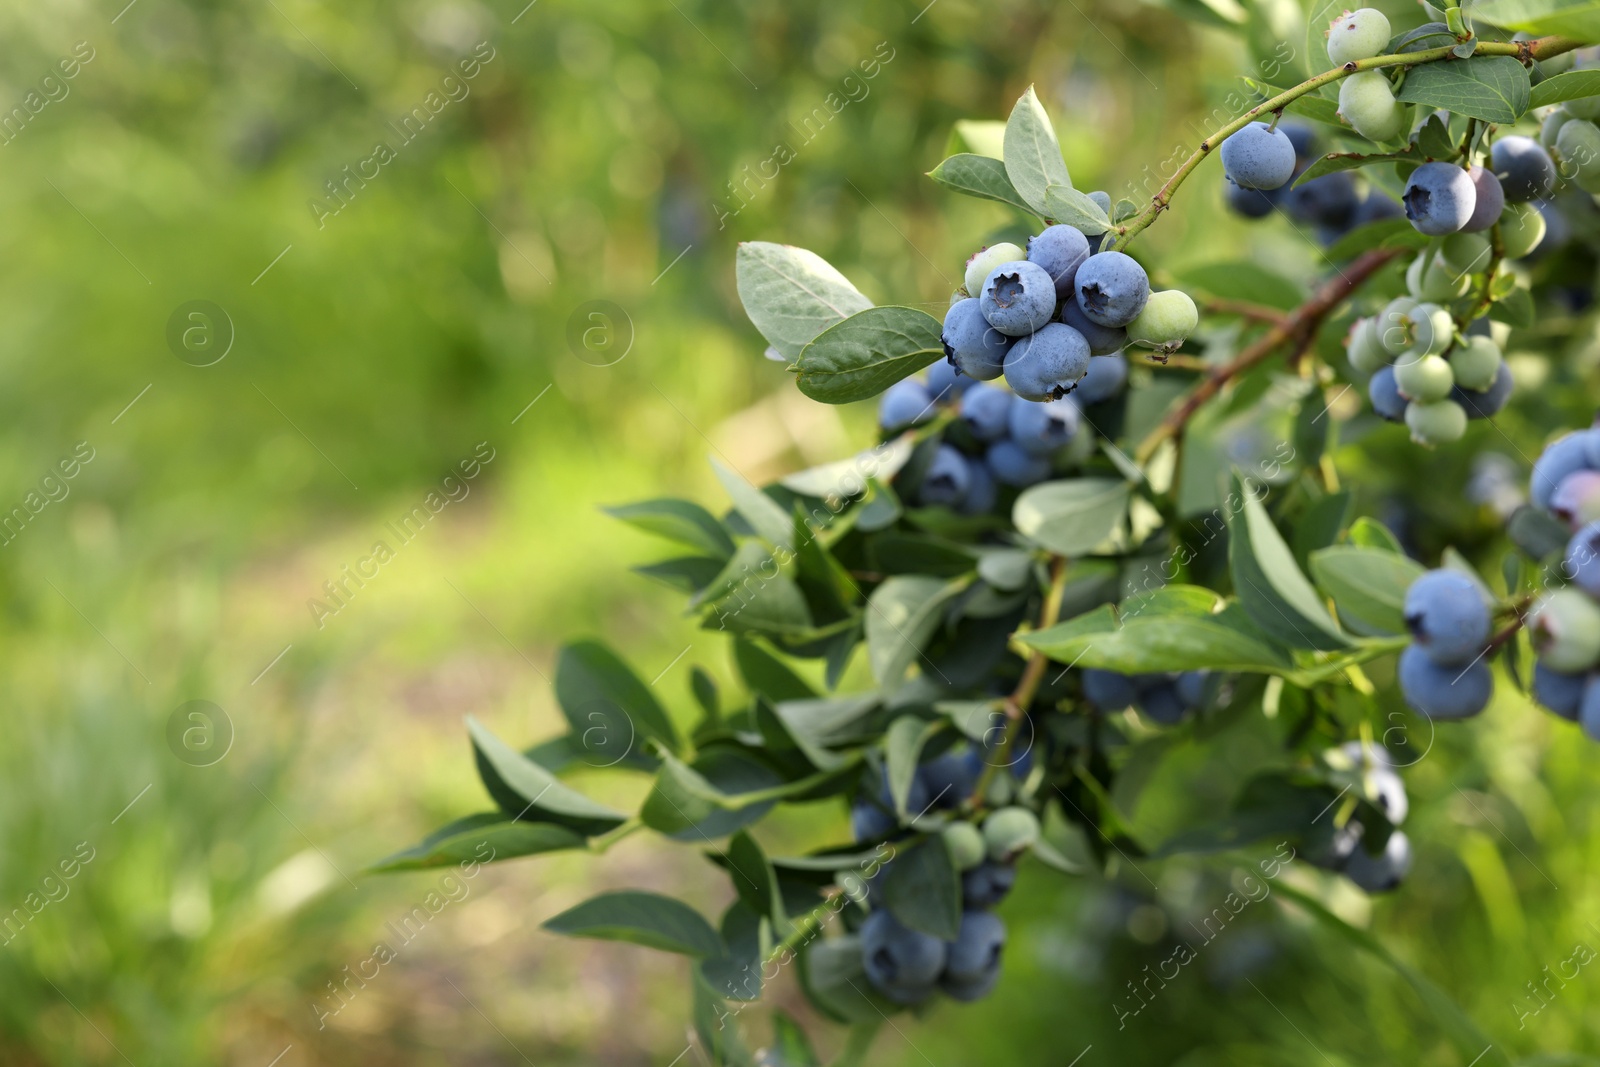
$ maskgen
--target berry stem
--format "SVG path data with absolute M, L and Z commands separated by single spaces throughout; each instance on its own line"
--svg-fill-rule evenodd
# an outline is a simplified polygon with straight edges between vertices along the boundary
M 1286 313 L 1276 308 L 1243 300 L 1225 299 L 1212 299 L 1204 302 L 1203 307 L 1205 311 L 1220 314 L 1231 314 L 1244 318 L 1275 325 L 1283 323 L 1287 317 Z
M 1267 359 L 1283 346 L 1292 342 L 1296 355 L 1309 346 L 1322 322 L 1343 300 L 1381 268 L 1407 250 L 1399 248 L 1379 248 L 1364 252 L 1327 282 L 1307 301 L 1243 350 L 1230 362 L 1211 370 L 1188 396 L 1182 400 L 1140 444 L 1135 453 L 1135 461 L 1142 464 L 1148 461 L 1163 440 L 1180 437 L 1189 419 L 1234 377 Z
M 1124 252 L 1133 238 L 1153 223 L 1168 206 L 1175 191 L 1209 154 L 1220 146 L 1225 139 L 1267 113 L 1280 112 L 1297 99 L 1360 71 L 1387 68 L 1405 68 L 1428 63 L 1453 60 L 1455 44 L 1413 52 L 1382 55 L 1352 62 L 1314 76 L 1252 108 L 1208 136 L 1154 195 L 1150 203 L 1115 231 L 1118 235 L 1108 248 Z M 1512 56 L 1525 64 L 1565 53 L 1584 46 L 1587 42 L 1556 36 L 1548 36 L 1533 40 L 1517 42 L 1479 41 L 1475 54 L 1481 56 Z
M 1493 303 L 1492 290 L 1494 279 L 1504 256 L 1504 245 L 1498 222 L 1489 230 L 1491 250 L 1490 258 L 1484 271 L 1484 278 L 1478 297 L 1468 309 L 1457 321 L 1458 332 L 1464 334 L 1469 325 L 1479 317 L 1487 313 Z

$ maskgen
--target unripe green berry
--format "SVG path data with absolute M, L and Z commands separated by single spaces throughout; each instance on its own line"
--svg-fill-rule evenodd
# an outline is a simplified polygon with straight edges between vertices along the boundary
M 976 297 L 980 295 L 984 281 L 995 268 L 1005 263 L 1026 260 L 1026 252 L 1015 243 L 1003 242 L 983 249 L 973 255 L 968 261 L 965 268 L 964 283 L 969 296 Z
M 1488 237 L 1480 232 L 1459 232 L 1445 237 L 1442 242 L 1438 262 L 1464 281 L 1467 275 L 1486 270 L 1491 258 L 1491 249 Z
M 1380 55 L 1387 45 L 1391 35 L 1390 23 L 1384 13 L 1372 8 L 1363 8 L 1353 12 L 1347 11 L 1332 21 L 1327 36 L 1327 50 L 1330 60 L 1338 67 L 1347 63 Z
M 1561 158 L 1559 172 L 1562 177 L 1572 181 L 1586 192 L 1594 193 L 1600 190 L 1600 128 L 1591 122 L 1575 118 L 1562 126 L 1557 138 L 1557 152 Z
M 1529 615 L 1527 624 L 1532 641 L 1541 661 L 1550 669 L 1565 673 L 1578 673 L 1590 669 L 1600 657 L 1600 606 L 1578 589 L 1568 587 L 1549 592 L 1537 601 Z
M 1570 118 L 1591 121 L 1600 120 L 1600 98 L 1592 97 L 1584 97 L 1564 102 L 1561 109 L 1567 113 Z
M 1541 144 L 1547 151 L 1555 149 L 1560 128 L 1574 117 L 1571 113 L 1562 108 L 1556 108 L 1547 115 L 1541 125 L 1539 140 Z
M 1406 350 L 1411 344 L 1411 337 L 1406 318 L 1418 305 L 1418 301 L 1407 297 L 1400 297 L 1390 302 L 1377 317 L 1376 327 L 1380 343 L 1386 352 L 1393 356 L 1398 355 Z
M 1414 442 L 1425 445 L 1435 445 L 1448 443 L 1458 440 L 1464 435 L 1467 424 L 1466 411 L 1456 402 L 1447 399 L 1428 403 L 1410 403 L 1406 409 L 1405 420 Z
M 1547 224 L 1537 206 L 1532 201 L 1507 205 L 1499 220 L 1500 235 L 1505 256 L 1509 259 L 1519 259 L 1533 251 L 1544 238 Z
M 1470 336 L 1451 355 L 1449 361 L 1456 384 L 1465 389 L 1480 391 L 1486 390 L 1494 383 L 1503 360 L 1500 349 L 1491 338 L 1482 336 Z
M 1416 299 L 1430 301 L 1447 301 L 1465 294 L 1470 286 L 1470 277 L 1466 272 L 1454 269 L 1444 263 L 1441 257 L 1430 250 L 1419 253 L 1407 270 L 1406 277 L 1408 289 Z M 1469 234 L 1451 236 L 1479 236 Z
M 1353 323 L 1347 342 L 1347 355 L 1353 367 L 1362 373 L 1371 374 L 1390 361 L 1390 357 L 1379 341 L 1376 318 L 1363 318 Z
M 1448 310 L 1432 303 L 1423 303 L 1414 308 L 1404 319 L 1410 344 L 1406 351 L 1411 357 L 1420 358 L 1427 355 L 1438 355 L 1447 350 L 1454 338 L 1454 321 Z
M 989 859 L 1002 862 L 1009 861 L 1030 847 L 1039 838 L 1040 828 L 1038 819 L 1030 809 L 1012 806 L 999 809 L 985 819 L 982 831 Z
M 948 850 L 955 869 L 963 872 L 979 866 L 983 861 L 987 852 L 987 845 L 983 833 L 971 823 L 962 821 L 949 824 L 942 830 L 941 835 Z
M 1193 300 L 1186 294 L 1176 289 L 1150 293 L 1142 310 L 1126 328 L 1129 341 L 1149 347 L 1167 347 L 1179 344 L 1189 336 L 1198 325 L 1198 310 Z
M 1395 139 L 1405 130 L 1407 108 L 1398 102 L 1388 81 L 1381 71 L 1372 70 L 1358 72 L 1344 79 L 1339 92 L 1338 114 L 1363 136 L 1373 141 L 1382 142 Z
M 1448 397 L 1454 382 L 1451 364 L 1438 355 L 1428 355 L 1417 359 L 1401 358 L 1395 365 L 1395 378 L 1397 386 L 1405 397 L 1415 403 L 1426 404 Z

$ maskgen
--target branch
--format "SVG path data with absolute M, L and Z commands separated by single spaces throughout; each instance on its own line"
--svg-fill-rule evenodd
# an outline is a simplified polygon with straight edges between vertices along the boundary
M 1222 314 L 1229 314 L 1269 324 L 1281 324 L 1286 317 L 1286 313 L 1276 308 L 1248 301 L 1218 298 L 1205 301 L 1202 310 Z
M 1314 76 L 1256 106 L 1208 136 L 1156 193 L 1150 204 L 1113 231 L 1119 236 L 1109 247 L 1121 251 L 1168 207 L 1177 188 L 1200 163 L 1227 138 L 1263 115 L 1281 112 L 1297 99 L 1359 71 L 1396 67 L 1407 67 L 1455 59 L 1455 44 L 1415 52 L 1382 55 L 1349 63 Z M 1557 36 L 1549 36 L 1530 41 L 1514 42 L 1478 41 L 1474 54 L 1484 56 L 1512 56 L 1526 65 L 1537 59 L 1544 59 L 1585 46 L 1585 42 Z
M 1409 250 L 1401 248 L 1381 248 L 1367 251 L 1322 285 L 1311 298 L 1239 353 L 1231 362 L 1212 370 L 1199 384 L 1140 444 L 1135 453 L 1136 462 L 1145 463 L 1163 440 L 1181 435 L 1189 419 L 1231 379 L 1265 360 L 1285 344 L 1293 343 L 1298 353 L 1310 344 L 1322 322 L 1341 302 L 1382 267 Z

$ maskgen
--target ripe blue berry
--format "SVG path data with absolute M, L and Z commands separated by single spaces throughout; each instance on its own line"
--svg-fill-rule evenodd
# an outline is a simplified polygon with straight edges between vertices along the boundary
M 1404 421 L 1407 402 L 1400 392 L 1395 380 L 1395 372 L 1391 366 L 1380 367 L 1373 375 L 1368 386 L 1369 396 L 1376 414 L 1389 421 L 1396 422 Z
M 1600 519 L 1600 472 L 1592 470 L 1582 470 L 1573 473 L 1562 479 L 1550 502 L 1550 512 L 1576 530 Z
M 1466 232 L 1479 232 L 1488 230 L 1497 222 L 1505 207 L 1505 197 L 1501 182 L 1494 173 L 1478 165 L 1473 165 L 1468 172 L 1474 186 L 1476 196 L 1474 209 L 1467 222 L 1462 229 Z
M 1004 263 L 993 270 L 984 281 L 979 299 L 983 317 L 1000 333 L 1017 338 L 1038 331 L 1054 317 L 1057 305 L 1054 279 L 1041 267 L 1025 260 Z
M 1009 438 L 1025 451 L 1038 456 L 1051 456 L 1072 440 L 1079 428 L 1080 416 L 1077 403 L 1071 396 L 1048 403 L 1015 403 L 1011 406 L 1009 420 Z
M 1242 187 L 1252 189 L 1277 189 L 1289 181 L 1295 168 L 1296 156 L 1294 145 L 1285 133 L 1260 122 L 1252 122 L 1225 139 L 1220 150 L 1225 173 L 1229 180 Z
M 1127 333 L 1125 328 L 1104 326 L 1089 318 L 1078 305 L 1075 299 L 1070 299 L 1063 304 L 1060 316 L 1060 321 L 1078 331 L 1088 343 L 1091 355 L 1100 356 L 1118 352 L 1127 344 Z
M 940 404 L 954 403 L 974 383 L 973 379 L 961 373 L 959 369 L 947 360 L 938 360 L 929 367 L 927 375 L 927 388 L 930 395 Z
M 998 486 L 986 464 L 979 462 L 968 462 L 969 484 L 966 496 L 957 508 L 962 514 L 971 515 L 986 514 L 994 509 L 998 495 Z
M 1419 232 L 1432 236 L 1439 236 L 1460 231 L 1471 217 L 1476 204 L 1476 189 L 1466 171 L 1452 164 L 1438 161 L 1421 164 L 1409 177 L 1402 200 L 1408 218 Z
M 1354 180 L 1349 172 L 1334 172 L 1297 185 L 1284 192 L 1280 203 L 1285 213 L 1297 221 L 1338 229 L 1348 228 L 1353 218 L 1359 201 Z
M 970 795 L 975 787 L 981 770 L 981 761 L 970 760 L 966 754 L 947 752 L 919 766 L 917 773 L 930 804 L 942 808 L 955 808 Z
M 1256 219 L 1263 218 L 1271 214 L 1277 205 L 1276 190 L 1270 192 L 1240 186 L 1224 178 L 1223 183 L 1224 202 L 1229 209 L 1247 218 Z
M 853 834 L 857 842 L 878 840 L 888 836 L 898 828 L 898 821 L 893 813 L 869 801 L 859 800 L 852 805 L 850 813 Z
M 1435 663 L 1448 666 L 1462 666 L 1478 657 L 1490 636 L 1491 622 L 1489 610 L 1477 585 L 1465 575 L 1451 570 L 1440 569 L 1426 572 L 1407 589 L 1404 601 L 1404 618 L 1417 646 L 1423 649 Z
M 1047 228 L 1041 233 L 1028 239 L 1026 259 L 1042 268 L 1054 279 L 1057 300 L 1064 300 L 1072 295 L 1075 272 L 1090 254 L 1088 239 L 1078 230 L 1068 225 L 1055 225 Z
M 1553 192 L 1557 175 L 1555 167 L 1548 152 L 1536 141 L 1527 137 L 1514 135 L 1498 138 L 1492 146 L 1490 168 L 1500 180 L 1505 200 L 1512 203 L 1547 199 Z
M 1353 851 L 1343 870 L 1344 875 L 1360 888 L 1369 893 L 1385 892 L 1397 888 L 1409 870 L 1412 862 L 1412 850 L 1408 838 L 1404 832 L 1395 829 L 1390 835 L 1381 854 L 1375 858 L 1359 847 Z
M 1192 670 L 1179 673 L 1175 685 L 1177 694 L 1188 710 L 1197 710 L 1205 705 L 1210 672 L 1203 670 Z
M 963 902 L 967 908 L 988 908 L 999 904 L 1009 892 L 1014 884 L 1016 875 L 1015 868 L 1009 865 L 991 862 L 986 862 L 962 875 Z
M 1533 466 L 1530 481 L 1530 497 L 1535 506 L 1547 508 L 1561 481 L 1574 472 L 1596 467 L 1590 458 L 1591 446 L 1600 443 L 1600 437 L 1593 429 L 1568 433 L 1547 446 Z
M 1089 343 L 1077 331 L 1062 323 L 1056 322 L 1045 325 L 1036 332 L 1017 341 L 1007 356 L 1004 368 L 1005 379 L 1017 396 L 1029 401 L 1041 401 L 1059 399 L 1074 388 L 1088 370 L 1090 355 Z
M 899 1003 L 913 1003 L 927 998 L 944 968 L 947 952 L 945 943 L 936 938 L 904 926 L 885 908 L 879 908 L 868 915 L 860 930 L 864 967 L 869 981 L 882 993 Z
M 1115 711 L 1131 706 L 1138 694 L 1133 679 L 1126 675 L 1104 669 L 1086 669 L 1082 672 L 1081 681 L 1084 697 L 1103 711 Z
M 1400 203 L 1388 195 L 1375 189 L 1370 189 L 1361 200 L 1352 216 L 1352 224 L 1357 226 L 1378 221 L 1404 218 L 1404 210 Z
M 958 983 L 974 983 L 987 978 L 999 968 L 1006 939 L 1005 927 L 1001 919 L 990 911 L 980 910 L 968 910 L 963 913 L 957 938 L 948 944 L 944 977 Z
M 995 479 L 1003 484 L 1018 488 L 1022 488 L 1047 480 L 1051 471 L 1051 465 L 1048 459 L 1028 453 L 1013 441 L 1006 439 L 992 444 L 986 454 L 985 461 Z
M 923 383 L 913 379 L 903 379 L 892 386 L 882 395 L 879 408 L 879 425 L 888 432 L 929 421 L 934 412 L 934 401 L 927 388 Z
M 1123 391 L 1128 377 L 1128 367 L 1125 357 L 1119 352 L 1114 354 L 1094 357 L 1090 360 L 1088 370 L 1075 391 L 1074 396 L 1078 403 L 1085 406 L 1109 400 Z
M 1009 392 L 991 385 L 976 385 L 963 395 L 961 403 L 961 418 L 974 438 L 983 442 L 998 440 L 1008 432 L 1010 409 L 1016 398 Z
M 1109 251 L 1090 256 L 1078 270 L 1075 299 L 1079 307 L 1088 318 L 1101 325 L 1111 327 L 1124 327 L 1136 317 L 1143 308 L 1149 294 L 1148 276 L 1142 267 L 1129 256 L 1121 252 Z
M 1433 719 L 1448 720 L 1467 718 L 1480 713 L 1487 705 L 1492 694 L 1492 673 L 1481 657 L 1465 667 L 1439 665 L 1419 646 L 1411 645 L 1402 652 L 1399 662 L 1399 682 L 1405 700 L 1415 710 Z
M 980 300 L 974 297 L 961 300 L 950 307 L 945 317 L 941 339 L 947 359 L 966 377 L 978 381 L 988 381 L 1000 376 L 1012 340 L 989 325 L 982 313 Z
M 939 445 L 921 483 L 919 498 L 922 504 L 952 508 L 961 504 L 969 492 L 971 481 L 970 464 L 962 454 L 949 445 Z
M 1536 662 L 1533 677 L 1533 694 L 1537 702 L 1562 718 L 1576 722 L 1589 678 L 1586 674 L 1571 674 L 1558 672 L 1541 662 Z
M 1147 684 L 1141 688 L 1135 701 L 1135 707 L 1146 716 L 1158 724 L 1166 726 L 1176 725 L 1182 721 L 1189 709 L 1172 680 L 1161 676 L 1159 681 Z
M 1503 408 L 1513 392 L 1514 382 L 1508 366 L 1503 361 L 1496 371 L 1495 382 L 1485 391 L 1466 390 L 1459 387 L 1452 390 L 1451 399 L 1463 407 L 1469 419 L 1479 419 L 1490 418 Z

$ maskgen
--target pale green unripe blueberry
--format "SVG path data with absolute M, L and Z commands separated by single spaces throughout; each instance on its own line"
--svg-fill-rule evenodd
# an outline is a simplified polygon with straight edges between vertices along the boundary
M 1129 341 L 1151 347 L 1166 347 L 1178 344 L 1187 338 L 1198 325 L 1198 310 L 1193 300 L 1184 292 L 1177 289 L 1150 293 L 1143 309 L 1126 328 Z
M 1038 819 L 1030 809 L 1015 806 L 998 809 L 985 819 L 982 831 L 989 859 L 1002 862 L 1009 861 L 1028 848 L 1038 839 L 1040 831 Z
M 1438 355 L 1428 355 L 1417 359 L 1402 359 L 1395 364 L 1395 377 L 1396 385 L 1407 399 L 1420 404 L 1426 404 L 1447 398 L 1455 381 L 1450 363 Z
M 1600 605 L 1575 588 L 1563 588 L 1547 593 L 1537 601 L 1528 617 L 1528 627 L 1532 641 L 1542 663 L 1550 669 L 1565 673 L 1578 673 L 1590 669 L 1600 657 Z
M 957 871 L 966 871 L 981 865 L 987 853 L 987 845 L 983 833 L 975 826 L 967 822 L 953 822 L 941 831 L 941 835 L 950 855 L 953 864 Z
M 1503 360 L 1500 349 L 1491 338 L 1482 336 L 1470 336 L 1451 354 L 1449 362 L 1456 384 L 1463 388 L 1478 391 L 1485 391 L 1494 383 Z
M 1383 347 L 1378 336 L 1377 319 L 1364 317 L 1353 324 L 1347 342 L 1347 355 L 1352 366 L 1360 372 L 1370 374 L 1390 362 L 1390 355 Z
M 1390 22 L 1382 12 L 1371 8 L 1363 8 L 1353 12 L 1347 11 L 1332 21 L 1327 34 L 1327 50 L 1330 60 L 1338 67 L 1349 62 L 1373 57 L 1382 54 L 1391 36 Z
M 1424 251 L 1418 255 L 1408 267 L 1406 277 L 1408 289 L 1416 300 L 1447 301 L 1465 294 L 1470 286 L 1470 278 L 1467 273 L 1453 269 L 1442 262 L 1439 256 L 1430 251 Z
M 1600 98 L 1592 97 L 1585 97 L 1564 102 L 1562 108 L 1571 118 L 1592 121 L 1600 119 Z
M 1467 424 L 1467 415 L 1462 406 L 1454 401 L 1446 399 L 1428 403 L 1411 403 L 1406 407 L 1405 420 L 1413 441 L 1424 446 L 1450 443 L 1460 439 L 1464 435 Z
M 1561 158 L 1559 172 L 1562 177 L 1574 182 L 1587 193 L 1600 192 L 1600 129 L 1595 123 L 1579 119 L 1573 119 L 1562 126 L 1557 138 L 1557 152 Z
M 1544 238 L 1547 224 L 1537 205 L 1531 202 L 1508 204 L 1499 221 L 1500 234 L 1505 256 L 1509 259 L 1518 259 L 1532 252 Z
M 968 295 L 976 297 L 980 295 L 984 281 L 991 272 L 1002 264 L 1026 260 L 1026 252 L 1015 243 L 1003 242 L 980 250 L 970 258 L 965 267 L 964 282 Z
M 1444 237 L 1440 249 L 1439 262 L 1464 280 L 1466 275 L 1486 270 L 1491 258 L 1489 237 L 1479 232 L 1460 232 Z
M 1363 136 L 1378 142 L 1388 141 L 1396 138 L 1404 131 L 1406 123 L 1406 107 L 1398 102 L 1389 83 L 1381 71 L 1372 70 L 1358 72 L 1344 79 L 1340 89 L 1338 114 Z
M 1418 300 L 1406 297 L 1400 297 L 1390 302 L 1377 317 L 1376 327 L 1380 343 L 1386 352 L 1395 357 L 1410 347 L 1410 334 L 1407 324 L 1407 317 L 1418 305 Z
M 1549 150 L 1555 149 L 1559 131 L 1573 116 L 1563 108 L 1556 108 L 1549 113 L 1542 122 L 1539 136 L 1539 140 L 1542 146 Z
M 1406 352 L 1408 357 L 1414 359 L 1429 355 L 1440 355 L 1448 348 L 1454 337 L 1454 321 L 1449 311 L 1436 304 L 1424 303 L 1417 306 L 1403 319 L 1410 342 Z

